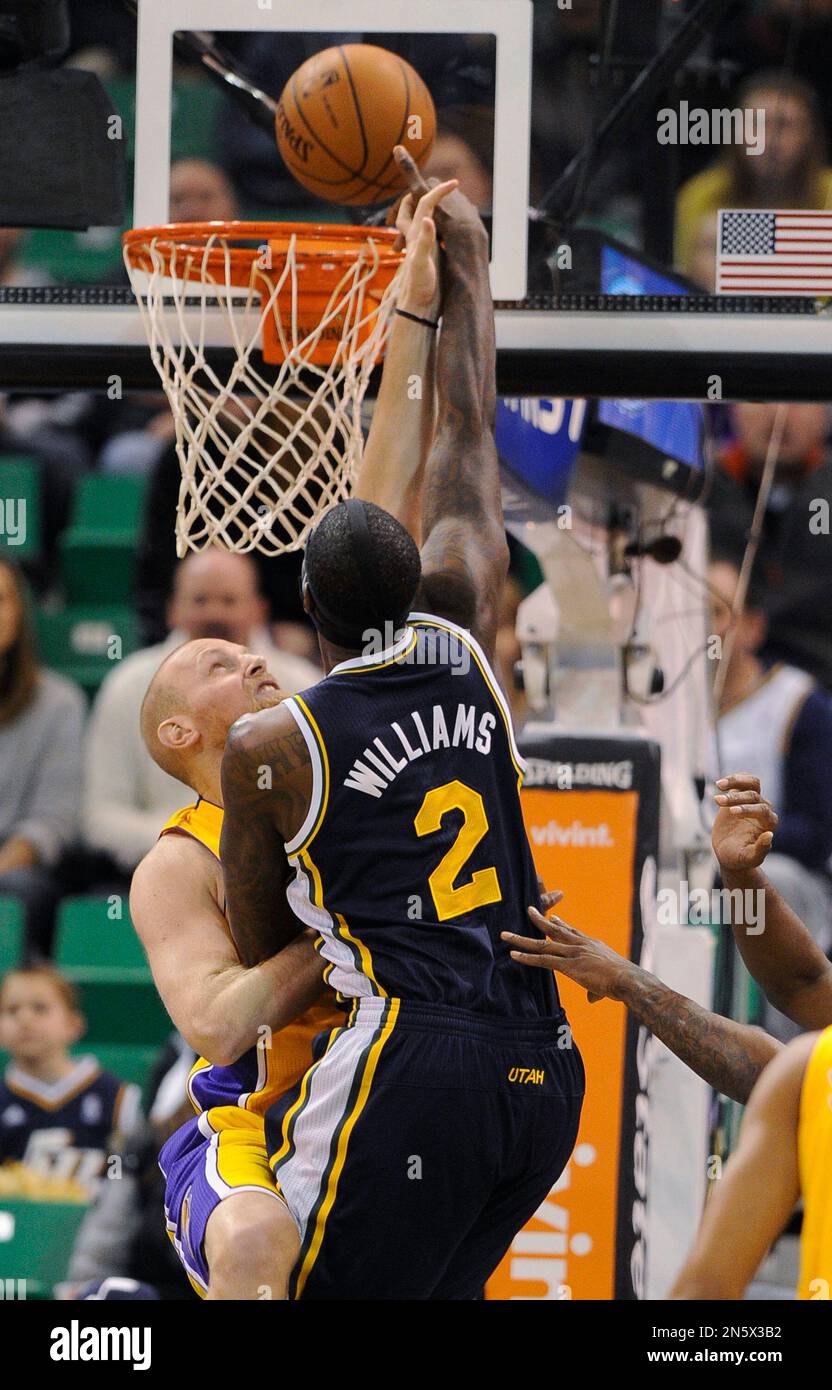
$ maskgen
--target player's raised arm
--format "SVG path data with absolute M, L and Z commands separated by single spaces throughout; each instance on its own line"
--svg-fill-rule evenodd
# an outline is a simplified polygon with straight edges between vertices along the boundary
M 477 210 L 458 190 L 446 197 L 436 210 L 436 222 L 443 249 L 443 318 L 437 358 L 438 423 L 426 470 L 423 516 L 422 575 L 419 602 L 427 611 L 448 617 L 474 633 L 490 659 L 494 654 L 501 593 L 508 569 L 508 550 L 504 531 L 497 451 L 494 436 L 496 405 L 496 338 L 489 274 L 488 236 Z M 412 159 L 400 146 L 396 156 L 415 196 L 422 196 L 426 187 Z
M 379 392 L 353 495 L 384 508 L 405 526 L 419 545 L 421 538 L 424 470 L 433 440 L 435 422 L 437 325 L 441 307 L 441 289 L 436 227 L 433 217 L 437 205 L 456 188 L 456 180 L 436 185 L 418 201 L 409 193 L 398 208 L 397 225 L 407 248 L 401 293 L 388 344 Z
M 735 941 L 746 966 L 773 1005 L 804 1028 L 823 1028 L 832 1023 L 832 966 L 799 917 L 791 910 L 760 868 L 773 843 L 778 818 L 761 791 L 758 778 L 740 772 L 720 779 L 715 800 L 719 808 L 712 832 L 713 849 L 719 863 L 724 887 L 731 892 L 762 894 L 762 911 L 755 911 L 751 930 L 743 912 L 732 923 Z

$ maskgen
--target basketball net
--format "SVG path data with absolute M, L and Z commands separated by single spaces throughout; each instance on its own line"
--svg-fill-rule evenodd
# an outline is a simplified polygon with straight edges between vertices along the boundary
M 361 409 L 372 373 L 386 346 L 398 291 L 402 254 L 392 249 L 396 233 L 378 229 L 268 224 L 212 223 L 135 230 L 124 235 L 124 258 L 145 326 L 151 353 L 174 417 L 176 449 L 182 473 L 176 520 L 177 555 L 216 545 L 237 552 L 259 551 L 272 556 L 302 548 L 322 513 L 349 494 L 363 451 Z M 211 351 L 219 339 L 231 352 Z M 277 368 L 271 376 L 261 369 L 263 361 Z M 259 246 L 241 246 L 243 240 L 260 241 Z

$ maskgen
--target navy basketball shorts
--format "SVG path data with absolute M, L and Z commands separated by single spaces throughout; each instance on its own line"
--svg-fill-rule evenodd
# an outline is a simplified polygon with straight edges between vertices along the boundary
M 476 1299 L 516 1235 L 548 1195 L 564 1169 L 576 1140 L 584 1091 L 584 1068 L 563 1012 L 545 1021 L 518 1022 L 395 999 L 374 997 L 360 1000 L 348 1025 L 331 1033 L 326 1050 L 295 1088 L 272 1106 L 266 1117 L 266 1144 L 277 1187 L 300 1229 L 301 1251 L 290 1286 L 290 1296 L 299 1299 Z

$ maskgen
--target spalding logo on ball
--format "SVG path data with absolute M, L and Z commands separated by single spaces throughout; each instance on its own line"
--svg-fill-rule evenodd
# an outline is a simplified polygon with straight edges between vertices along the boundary
M 358 44 L 329 48 L 313 56 L 296 71 L 283 90 L 276 116 L 277 141 L 284 162 L 297 181 L 322 200 L 344 205 L 370 205 L 392 201 L 405 186 L 393 158 L 393 146 L 403 144 L 420 166 L 427 158 L 435 140 L 436 116 L 433 100 L 423 80 L 409 63 L 387 50 L 374 45 Z

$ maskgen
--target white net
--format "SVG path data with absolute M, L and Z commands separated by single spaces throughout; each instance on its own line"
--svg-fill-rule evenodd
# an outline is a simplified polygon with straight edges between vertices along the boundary
M 398 290 L 400 257 L 391 257 L 389 244 L 369 230 L 354 240 L 347 253 L 313 248 L 296 234 L 243 253 L 239 248 L 240 231 L 207 234 L 200 244 L 178 242 L 168 229 L 125 243 L 125 262 L 141 311 L 153 359 L 172 410 L 182 478 L 176 522 L 178 556 L 216 544 L 233 551 L 257 550 L 273 556 L 303 547 L 313 526 L 328 508 L 349 494 L 362 453 L 361 409 L 374 367 L 387 341 Z M 259 349 L 276 360 L 273 374 L 258 369 Z M 314 263 L 315 294 L 311 294 L 309 268 Z M 232 351 L 212 352 L 219 341 Z

